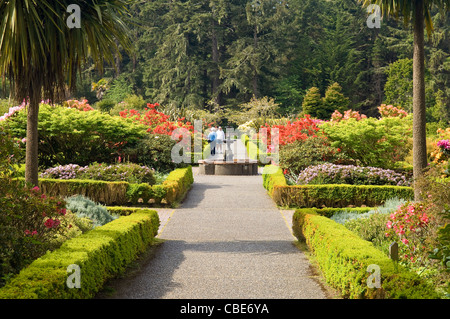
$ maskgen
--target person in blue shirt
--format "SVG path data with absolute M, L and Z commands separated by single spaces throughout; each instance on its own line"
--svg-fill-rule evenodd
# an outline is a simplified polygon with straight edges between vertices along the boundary
M 215 155 L 216 139 L 217 137 L 216 128 L 213 127 L 211 130 L 211 131 L 208 136 L 208 142 L 210 143 L 210 147 L 211 155 Z

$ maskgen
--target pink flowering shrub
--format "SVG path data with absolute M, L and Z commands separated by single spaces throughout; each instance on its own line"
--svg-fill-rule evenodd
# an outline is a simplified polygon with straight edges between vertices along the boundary
M 9 118 L 11 117 L 18 112 L 25 108 L 27 104 L 24 101 L 21 105 L 17 106 L 16 106 L 9 108 L 8 112 L 6 113 L 2 116 L 0 116 L 0 122 L 4 121 Z
M 396 107 L 392 105 L 389 105 L 383 104 L 379 107 L 378 108 L 379 112 L 382 118 L 387 117 L 396 117 L 403 118 L 407 116 L 408 114 L 407 112 L 400 107 Z
M 405 262 L 405 264 L 425 265 L 427 263 L 430 246 L 428 240 L 433 237 L 431 234 L 434 228 L 434 219 L 433 215 L 430 211 L 433 207 L 433 203 L 423 202 L 408 202 L 398 207 L 394 212 L 390 214 L 389 218 L 386 224 L 387 231 L 385 235 L 394 241 L 398 242 L 399 246 L 399 260 Z
M 338 110 L 334 110 L 336 111 L 331 115 L 331 121 L 329 122 L 338 122 L 352 118 L 354 118 L 359 121 L 360 120 L 366 118 L 367 118 L 367 116 L 363 114 L 361 114 L 357 111 L 349 110 L 345 111 L 344 114 L 340 113 Z
M 437 142 L 437 146 L 439 147 L 444 154 L 449 155 L 450 155 L 450 140 L 448 139 L 444 140 L 441 140 Z
M 71 108 L 75 108 L 81 111 L 90 111 L 95 110 L 88 104 L 88 100 L 85 99 L 81 101 L 75 100 L 68 100 L 63 103 L 63 106 L 66 107 Z
M 62 199 L 49 197 L 41 193 L 38 187 L 31 187 L 22 181 L 15 179 L 15 173 L 11 168 L 17 161 L 18 147 L 9 133 L 0 126 L 0 248 L 0 287 L 4 284 L 6 278 L 17 273 L 24 267 L 34 260 L 55 247 L 55 238 L 64 232 L 70 226 L 65 218 L 66 212 L 65 203 Z

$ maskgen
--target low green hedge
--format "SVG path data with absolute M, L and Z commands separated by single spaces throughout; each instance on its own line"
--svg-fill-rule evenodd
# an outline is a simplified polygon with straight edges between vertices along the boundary
M 170 173 L 162 185 L 150 185 L 146 183 L 138 184 L 133 184 L 125 182 L 113 182 L 90 180 L 82 180 L 72 179 L 68 180 L 56 179 L 39 179 L 39 186 L 42 192 L 48 196 L 59 196 L 66 197 L 74 195 L 83 195 L 96 202 L 111 206 L 123 206 L 130 203 L 135 205 L 140 203 L 145 204 L 150 200 L 153 200 L 154 205 L 159 205 L 163 202 L 168 205 L 172 205 L 183 197 L 185 193 L 189 188 L 193 181 L 192 166 L 176 169 Z
M 288 186 L 284 175 L 280 167 L 279 166 L 271 165 L 266 165 L 263 170 L 262 176 L 263 178 L 263 185 L 264 187 L 269 193 L 272 196 L 274 185 L 280 186 Z
M 258 161 L 258 165 L 265 165 L 271 160 L 266 158 L 271 157 L 272 153 L 263 152 L 258 146 L 258 141 L 249 139 L 248 135 L 244 134 L 242 135 L 241 136 L 241 140 L 244 145 L 245 145 L 249 158 Z
M 57 299 L 92 298 L 101 288 L 107 279 L 111 278 L 124 270 L 130 262 L 136 259 L 138 255 L 146 250 L 157 234 L 159 226 L 159 218 L 156 211 L 145 209 L 127 216 L 123 216 L 103 226 L 98 227 L 78 237 L 68 240 L 58 249 L 36 260 L 23 270 L 6 285 L 0 289 L 0 299 Z M 73 264 L 80 266 L 80 288 L 68 288 L 66 281 L 71 274 L 67 270 L 68 266 Z
M 138 207 L 134 207 L 114 206 L 107 206 L 106 208 L 109 213 L 120 216 L 127 216 L 134 213 L 139 212 L 141 212 L 145 210 L 148 210 L 148 208 Z
M 399 186 L 361 185 L 336 184 L 318 185 L 287 185 L 284 175 L 279 167 L 273 165 L 269 165 L 264 168 L 270 173 L 263 173 L 263 184 L 277 205 L 287 207 L 311 208 L 312 207 L 336 207 L 359 206 L 370 206 L 375 207 L 381 205 L 390 198 L 395 198 L 412 199 L 414 196 L 413 188 L 409 187 Z
M 313 209 L 298 209 L 293 216 L 293 233 L 301 241 L 305 241 L 311 251 L 314 255 L 320 269 L 329 285 L 339 290 L 344 298 L 359 299 L 434 299 L 438 297 L 433 288 L 422 280 L 417 274 L 410 272 L 398 265 L 397 265 L 382 252 L 374 247 L 371 243 L 362 239 L 342 225 L 324 216 L 319 216 Z M 369 265 L 378 265 L 380 269 L 380 288 L 369 288 L 367 282 L 371 274 L 367 270 Z
M 182 168 L 175 170 L 171 172 L 163 183 L 163 185 L 167 191 L 165 198 L 168 203 L 173 204 L 183 199 L 183 198 L 191 186 L 194 181 L 193 174 L 191 165 L 186 168 Z

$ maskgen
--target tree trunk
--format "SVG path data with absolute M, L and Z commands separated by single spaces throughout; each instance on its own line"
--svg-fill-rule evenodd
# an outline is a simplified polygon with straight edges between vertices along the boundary
M 254 97 L 259 99 L 258 77 L 257 69 L 256 65 L 253 65 L 252 87 Z M 255 22 L 254 29 L 253 39 L 254 41 L 254 48 L 255 54 L 258 50 L 258 29 L 256 24 Z
M 423 176 L 423 170 L 427 165 L 426 130 L 426 117 L 425 94 L 425 80 L 424 57 L 424 16 L 423 1 L 418 1 L 416 4 L 416 10 L 414 22 L 414 45 L 413 68 L 413 173 L 415 180 Z M 421 200 L 420 191 L 418 187 L 414 187 L 415 201 Z
M 30 101 L 27 112 L 27 125 L 26 148 L 26 156 L 25 177 L 25 181 L 32 184 L 34 186 L 38 186 L 38 145 L 39 141 L 38 136 L 38 123 L 39 103 L 39 99 L 31 98 Z
M 211 34 L 212 57 L 213 64 L 212 79 L 212 96 L 216 105 L 220 104 L 220 95 L 218 91 L 219 89 L 219 81 L 220 83 L 219 74 L 219 68 L 218 70 L 219 62 L 219 56 L 217 36 L 216 34 L 214 16 L 212 17 Z

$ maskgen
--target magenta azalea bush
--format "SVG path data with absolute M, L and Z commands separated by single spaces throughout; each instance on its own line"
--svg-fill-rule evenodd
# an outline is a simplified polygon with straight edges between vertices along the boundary
M 403 175 L 392 170 L 373 167 L 363 167 L 351 165 L 340 165 L 329 163 L 322 164 L 308 167 L 299 174 L 296 180 L 296 184 L 300 185 L 313 184 L 340 184 L 363 185 L 385 185 L 410 186 L 410 181 Z
M 450 156 L 450 140 L 448 139 L 444 139 L 446 140 L 441 140 L 437 142 L 437 146 L 441 149 L 442 153 L 448 156 Z

